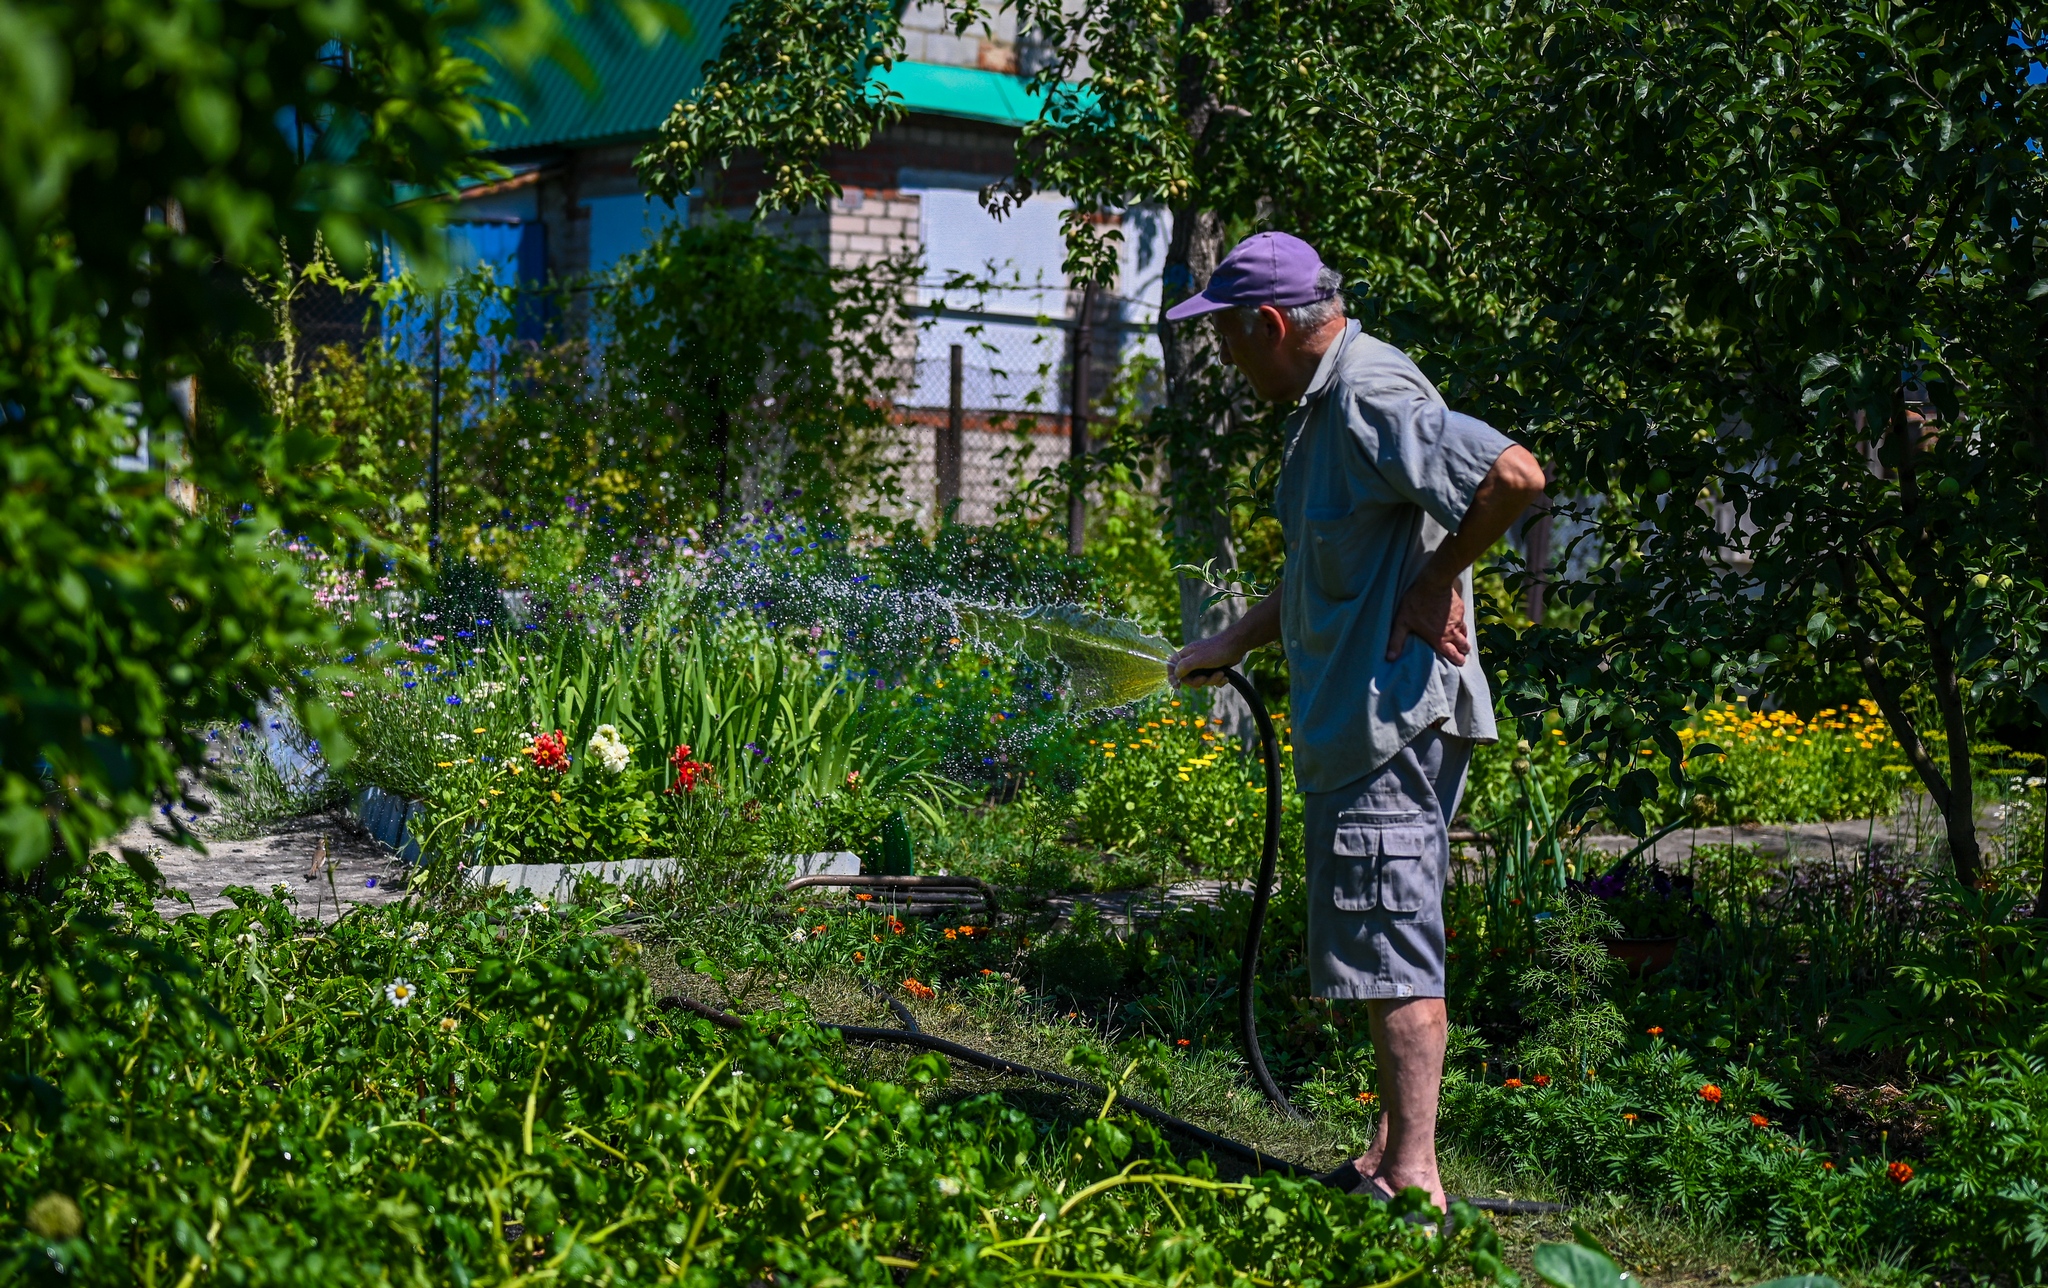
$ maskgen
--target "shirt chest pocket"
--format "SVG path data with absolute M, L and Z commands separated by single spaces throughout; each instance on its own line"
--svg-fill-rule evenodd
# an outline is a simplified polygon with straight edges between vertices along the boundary
M 1351 912 L 1373 911 L 1420 912 L 1441 895 L 1432 829 L 1419 814 L 1376 816 L 1349 812 L 1340 816 L 1333 844 L 1332 904 L 1337 910 Z

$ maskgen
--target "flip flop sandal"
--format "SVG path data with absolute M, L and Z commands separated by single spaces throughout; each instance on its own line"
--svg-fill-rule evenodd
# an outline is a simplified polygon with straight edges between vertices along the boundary
M 1318 1182 L 1348 1194 L 1365 1194 L 1379 1201 L 1384 1202 L 1375 1191 L 1369 1188 L 1371 1180 L 1357 1169 L 1356 1159 L 1344 1161 L 1335 1168 L 1314 1178 Z
M 1385 1181 L 1376 1176 L 1363 1178 L 1362 1184 L 1351 1192 L 1383 1205 L 1391 1203 L 1396 1194 Z M 1420 1228 L 1431 1237 L 1436 1237 L 1439 1230 L 1438 1224 L 1421 1213 L 1411 1211 L 1403 1215 L 1402 1220 L 1406 1223 Z

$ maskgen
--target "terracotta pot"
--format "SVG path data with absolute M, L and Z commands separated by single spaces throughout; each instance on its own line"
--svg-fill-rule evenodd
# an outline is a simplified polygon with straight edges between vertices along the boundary
M 1603 938 L 1603 943 L 1609 956 L 1623 963 L 1632 976 L 1641 976 L 1657 972 L 1669 966 L 1674 957 L 1676 948 L 1682 937 L 1678 936 L 1648 938 Z

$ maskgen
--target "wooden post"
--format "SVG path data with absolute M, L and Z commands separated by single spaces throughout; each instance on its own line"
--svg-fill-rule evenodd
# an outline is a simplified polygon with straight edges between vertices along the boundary
M 946 522 L 950 509 L 961 499 L 964 422 L 963 392 L 963 345 L 950 345 L 948 422 L 937 434 L 935 449 L 935 495 L 937 510 L 934 526 Z
M 1543 496 L 1531 504 L 1531 512 L 1524 529 L 1525 537 L 1526 564 L 1529 574 L 1526 592 L 1526 610 L 1531 622 L 1539 624 L 1543 621 L 1549 568 L 1552 556 L 1553 519 L 1548 498 Z
M 439 567 L 442 506 L 441 471 L 442 404 L 442 330 L 443 296 L 437 292 L 433 328 L 434 349 L 432 362 L 433 384 L 431 415 L 429 477 L 429 546 L 430 566 Z
M 1084 552 L 1086 461 L 1088 450 L 1087 409 L 1089 391 L 1090 323 L 1095 287 L 1091 284 L 1085 287 L 1074 331 L 1070 404 L 1070 481 L 1068 505 L 1068 552 L 1077 557 Z

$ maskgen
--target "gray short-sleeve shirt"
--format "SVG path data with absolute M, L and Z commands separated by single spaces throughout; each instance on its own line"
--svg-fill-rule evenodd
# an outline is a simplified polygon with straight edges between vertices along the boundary
M 1497 740 L 1490 691 L 1475 645 L 1463 666 L 1454 666 L 1422 640 L 1412 638 L 1397 661 L 1384 659 L 1400 599 L 1440 542 L 1460 525 L 1476 491 L 1511 440 L 1483 422 L 1450 410 L 1437 390 L 1407 355 L 1351 323 L 1327 352 L 1300 405 L 1285 422 L 1285 455 L 1275 503 L 1286 546 L 1280 626 L 1291 677 L 1294 755 L 1298 784 L 1304 792 L 1332 792 L 1378 769 L 1427 727 L 1477 741 Z M 1459 585 L 1470 621 L 1473 591 L 1468 569 Z

